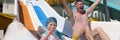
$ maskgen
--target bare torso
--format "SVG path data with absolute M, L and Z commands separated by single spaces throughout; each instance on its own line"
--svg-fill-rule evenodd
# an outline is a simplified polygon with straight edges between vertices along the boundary
M 88 26 L 88 17 L 86 13 L 85 14 L 81 14 L 76 12 L 74 14 L 74 19 L 75 23 L 74 26 L 78 26 L 83 27 Z

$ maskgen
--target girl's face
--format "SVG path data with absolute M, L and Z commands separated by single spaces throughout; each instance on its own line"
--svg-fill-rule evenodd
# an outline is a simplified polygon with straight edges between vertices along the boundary
M 52 22 L 49 22 L 47 26 L 48 30 L 52 32 L 54 32 L 57 26 L 56 23 Z

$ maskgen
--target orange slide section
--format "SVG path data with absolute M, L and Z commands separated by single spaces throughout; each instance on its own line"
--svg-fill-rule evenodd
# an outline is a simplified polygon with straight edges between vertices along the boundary
M 27 6 L 26 6 L 21 2 L 19 2 L 19 8 L 20 20 L 24 25 L 32 34 L 38 38 L 39 38 L 37 35 L 36 30 L 35 30 L 33 25 L 28 11 Z

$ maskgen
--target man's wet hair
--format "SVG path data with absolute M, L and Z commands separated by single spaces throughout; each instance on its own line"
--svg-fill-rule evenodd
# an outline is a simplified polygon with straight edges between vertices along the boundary
M 75 3 L 76 6 L 77 2 L 82 2 L 82 0 L 77 0 Z

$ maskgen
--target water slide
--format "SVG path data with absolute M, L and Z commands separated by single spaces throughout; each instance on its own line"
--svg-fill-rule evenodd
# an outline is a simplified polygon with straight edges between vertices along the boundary
M 41 1 L 22 1 L 24 5 L 24 7 L 25 5 L 28 11 L 28 14 L 25 15 L 29 15 L 32 25 L 31 23 L 32 26 L 33 24 L 32 28 L 37 31 L 39 26 L 44 26 L 41 28 L 46 29 L 45 27 L 47 18 L 50 17 L 55 17 L 56 18 L 58 23 L 57 26 L 57 30 L 62 34 L 66 35 L 67 37 L 71 37 L 72 33 L 72 29 L 71 24 L 69 20 L 62 17 L 58 14 L 57 13 L 57 12 L 48 5 L 44 0 L 39 0 Z M 33 36 L 31 32 L 26 29 L 28 28 L 24 28 L 27 26 L 24 27 L 20 22 L 14 21 L 16 22 L 13 21 L 9 26 L 7 31 L 5 35 L 5 38 L 3 39 L 8 40 L 36 40 L 38 39 L 34 36 Z M 120 29 L 119 25 L 120 27 L 119 23 L 120 24 L 119 22 L 91 22 L 91 26 L 93 30 L 95 27 L 100 27 L 108 34 L 111 39 L 112 40 L 120 40 L 120 34 L 119 27 Z M 24 15 L 23 17 L 25 17 Z M 25 22 L 25 19 L 24 20 Z M 13 26 L 14 25 L 16 26 Z

